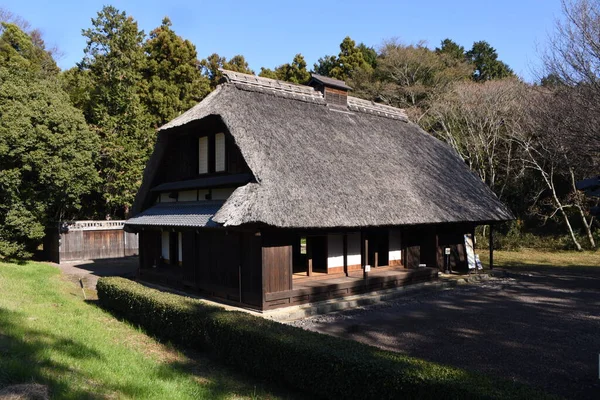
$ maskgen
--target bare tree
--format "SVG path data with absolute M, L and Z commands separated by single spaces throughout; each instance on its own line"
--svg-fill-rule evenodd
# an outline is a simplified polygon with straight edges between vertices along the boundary
M 436 99 L 429 110 L 428 128 L 437 136 L 451 145 L 460 156 L 501 199 L 508 184 L 520 171 L 520 167 L 516 163 L 512 138 L 516 132 L 521 131 L 524 112 L 522 99 L 527 94 L 527 86 L 514 79 L 479 83 L 468 81 L 456 83 L 450 90 Z
M 16 25 L 22 30 L 26 32 L 30 31 L 31 27 L 30 23 L 21 17 L 6 9 L 0 6 L 0 23 L 4 22 L 5 23 L 11 23 Z
M 593 166 L 598 167 L 600 158 L 600 0 L 562 0 L 563 19 L 556 22 L 555 30 L 548 40 L 548 45 L 542 57 L 544 68 L 545 80 L 553 83 L 562 111 L 559 115 L 564 117 L 563 129 L 561 136 L 576 144 L 580 158 L 588 163 L 588 167 Z
M 600 0 L 562 0 L 563 19 L 556 22 L 555 30 L 548 40 L 548 46 L 543 56 L 545 80 L 551 90 L 536 111 L 537 131 L 546 134 L 548 139 L 559 152 L 557 156 L 562 162 L 562 172 L 570 185 L 569 202 L 577 211 L 591 247 L 596 247 L 592 231 L 595 220 L 587 215 L 589 200 L 575 188 L 575 181 L 587 175 L 596 175 L 600 166 Z
M 446 90 L 454 82 L 469 78 L 473 69 L 464 59 L 455 59 L 446 54 L 438 53 L 427 48 L 425 42 L 407 45 L 403 44 L 395 39 L 385 41 L 379 50 L 379 56 L 375 70 L 371 72 L 352 76 L 350 80 L 351 85 L 359 96 L 373 99 L 394 106 L 405 108 L 412 120 L 418 123 L 425 114 L 432 99 Z

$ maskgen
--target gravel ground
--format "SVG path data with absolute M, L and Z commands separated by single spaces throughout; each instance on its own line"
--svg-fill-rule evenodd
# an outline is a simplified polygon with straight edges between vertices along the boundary
M 599 362 L 600 346 L 600 268 L 583 270 L 555 268 L 547 271 L 511 274 L 512 278 L 495 279 L 439 292 L 426 293 L 368 307 L 294 321 L 289 324 L 306 329 L 351 339 L 423 359 L 519 381 L 568 398 L 600 398 Z

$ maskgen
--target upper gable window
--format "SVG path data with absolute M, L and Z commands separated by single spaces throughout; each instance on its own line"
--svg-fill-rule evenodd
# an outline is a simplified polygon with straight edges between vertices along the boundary
M 209 158 L 208 149 L 209 151 L 208 142 L 208 137 L 199 137 L 199 174 L 204 174 L 209 172 Z
M 215 136 L 215 172 L 220 172 L 225 171 L 226 167 L 225 152 L 225 137 L 224 133 L 217 133 Z

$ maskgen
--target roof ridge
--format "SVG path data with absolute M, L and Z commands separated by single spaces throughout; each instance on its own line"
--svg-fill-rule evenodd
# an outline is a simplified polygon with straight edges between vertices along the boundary
M 298 98 L 306 98 L 312 100 L 317 99 L 323 99 L 322 93 L 309 86 L 301 85 L 264 77 L 231 71 L 223 69 L 219 69 L 228 82 L 238 86 L 261 89 L 263 91 L 276 93 L 278 92 Z
M 352 96 L 348 96 L 348 108 L 353 111 L 363 112 L 382 116 L 394 119 L 398 119 L 407 122 L 409 121 L 406 111 L 403 109 L 363 99 Z
M 242 89 L 282 96 L 282 97 L 305 101 L 313 103 L 325 104 L 324 96 L 320 91 L 310 86 L 302 85 L 259 76 L 232 71 L 223 69 L 219 69 L 228 83 Z M 366 113 L 403 121 L 408 122 L 409 120 L 405 110 L 391 106 L 362 99 L 352 96 L 348 96 L 348 109 L 352 111 Z

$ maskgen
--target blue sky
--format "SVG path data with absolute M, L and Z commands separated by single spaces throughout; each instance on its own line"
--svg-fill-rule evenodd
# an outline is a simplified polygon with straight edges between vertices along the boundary
M 135 18 L 146 33 L 159 26 L 164 16 L 169 16 L 176 32 L 196 45 L 199 59 L 216 52 L 227 57 L 243 54 L 257 73 L 262 65 L 271 68 L 290 61 L 296 53 L 303 53 L 310 67 L 318 58 L 326 54 L 338 54 L 339 44 L 347 34 L 358 42 L 377 47 L 386 39 L 396 38 L 405 43 L 412 43 L 424 39 L 432 49 L 448 37 L 469 49 L 474 41 L 485 40 L 497 49 L 501 59 L 510 65 L 517 74 L 529 81 L 535 79 L 531 68 L 539 63 L 539 47 L 544 45 L 548 33 L 552 31 L 555 19 L 560 17 L 560 0 L 532 0 L 474 1 L 470 0 L 388 1 L 378 0 L 310 2 L 263 1 L 185 1 L 181 0 L 109 1 L 64 0 L 56 2 L 33 0 L 4 0 L 0 6 L 21 16 L 43 32 L 46 42 L 59 48 L 65 54 L 58 61 L 61 68 L 69 68 L 82 58 L 85 41 L 80 31 L 91 26 L 91 20 L 104 4 L 111 4 Z

